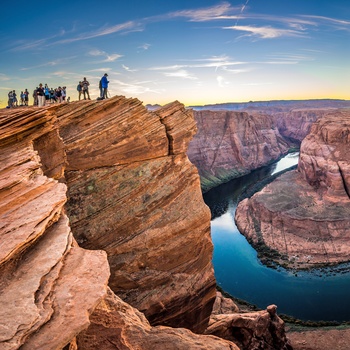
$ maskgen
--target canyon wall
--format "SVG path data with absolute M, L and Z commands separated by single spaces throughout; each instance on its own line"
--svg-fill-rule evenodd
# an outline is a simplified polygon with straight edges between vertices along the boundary
M 273 116 L 277 127 L 280 133 L 285 139 L 295 143 L 300 144 L 303 139 L 307 136 L 310 131 L 312 124 L 317 120 L 327 114 L 332 110 L 330 109 L 314 109 L 293 109 L 289 111 L 279 112 L 274 112 L 268 113 Z M 264 111 L 265 113 L 268 111 Z
M 107 252 L 111 273 L 109 287 L 124 300 L 144 313 L 153 326 L 159 324 L 189 328 L 199 333 L 205 329 L 215 297 L 215 281 L 211 262 L 212 246 L 210 235 L 210 213 L 202 199 L 197 170 L 189 161 L 185 153 L 189 141 L 196 130 L 195 123 L 191 111 L 186 111 L 181 103 L 175 102 L 154 112 L 148 112 L 139 100 L 116 97 L 102 104 L 98 101 L 77 106 L 68 104 L 55 111 L 59 122 L 60 133 L 66 150 L 67 162 L 65 173 L 68 189 L 68 199 L 66 207 L 74 235 L 80 246 L 89 249 L 102 249 Z
M 236 210 L 236 220 L 239 230 L 256 246 L 265 246 L 279 254 L 272 255 L 277 262 L 286 262 L 289 266 L 299 268 L 312 267 L 324 264 L 334 264 L 350 260 L 350 250 L 349 246 L 350 234 L 348 229 L 350 224 L 350 151 L 349 147 L 350 111 L 331 111 L 312 126 L 310 133 L 302 142 L 298 167 L 298 171 L 292 171 L 281 176 L 252 197 L 241 202 Z
M 95 348 L 152 349 L 238 349 L 234 342 L 245 345 L 242 349 L 251 349 L 250 344 L 259 344 L 269 350 L 275 341 L 279 344 L 286 343 L 283 322 L 275 315 L 270 315 L 263 311 L 245 316 L 230 313 L 210 321 L 211 328 L 207 328 L 216 294 L 213 270 L 211 263 L 210 214 L 202 199 L 198 173 L 186 156 L 188 144 L 196 129 L 192 112 L 176 101 L 153 112 L 148 112 L 139 100 L 118 96 L 104 101 L 82 101 L 41 108 L 31 107 L 0 111 L 0 215 L 1 219 L 0 234 L 1 257 L 0 262 L 0 349 L 91 349 Z M 209 334 L 224 335 L 225 340 Z M 193 332 L 207 332 L 207 335 L 198 335 Z M 264 327 L 259 323 L 264 317 Z M 243 329 L 237 333 L 237 326 Z
M 198 132 L 189 145 L 188 155 L 192 163 L 197 166 L 201 179 L 201 184 L 203 191 L 207 190 L 231 179 L 247 174 L 252 170 L 268 164 L 277 159 L 288 152 L 289 146 L 280 134 L 272 117 L 265 114 L 257 114 L 253 115 L 245 112 L 221 111 L 213 111 L 205 110 L 194 112 L 197 124 Z
M 89 325 L 89 314 L 106 294 L 109 271 L 106 253 L 102 251 L 88 251 L 79 247 L 73 237 L 64 208 L 66 200 L 66 185 L 58 181 L 62 176 L 63 153 L 55 125 L 56 118 L 43 110 L 34 109 L 0 113 L 0 256 L 0 349 L 58 349 L 63 347 L 77 334 Z M 42 169 L 42 162 L 34 146 L 37 139 L 52 145 L 61 156 L 57 158 L 58 162 L 52 161 L 50 167 L 52 176 L 47 176 Z
M 196 129 L 192 114 L 177 102 L 164 107 L 155 114 L 147 112 L 139 100 L 116 97 L 102 103 L 95 101 L 55 105 L 51 107 L 8 110 L 1 111 L 1 170 L 0 174 L 1 236 L 1 316 L 0 339 L 5 348 L 15 348 L 23 343 L 23 348 L 43 348 L 48 341 L 51 345 L 47 348 L 60 348 L 89 324 L 89 314 L 106 294 L 107 282 L 124 299 L 144 311 L 152 324 L 171 324 L 178 327 L 185 326 L 198 332 L 206 328 L 215 298 L 215 280 L 211 263 L 212 245 L 210 237 L 210 212 L 202 200 L 198 173 L 185 154 L 189 141 Z

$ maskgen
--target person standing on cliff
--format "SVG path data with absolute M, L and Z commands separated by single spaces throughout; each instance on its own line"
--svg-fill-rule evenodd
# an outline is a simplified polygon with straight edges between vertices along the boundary
M 108 95 L 108 84 L 109 82 L 107 78 L 108 74 L 106 72 L 103 77 L 102 76 L 100 83 L 101 81 L 101 87 L 102 91 L 101 96 L 102 99 L 107 98 L 108 98 L 107 93 Z
M 29 97 L 29 93 L 27 89 L 25 89 L 24 93 L 25 97 L 24 98 L 24 102 L 25 106 L 28 106 Z
M 38 88 L 36 90 L 37 99 L 38 103 L 38 107 L 43 107 L 45 104 L 45 91 L 43 87 L 42 83 L 40 83 Z
M 82 82 L 82 88 L 84 96 L 84 100 L 86 99 L 86 95 L 89 100 L 90 100 L 89 90 L 89 86 L 90 84 L 86 79 L 86 78 L 85 76 Z

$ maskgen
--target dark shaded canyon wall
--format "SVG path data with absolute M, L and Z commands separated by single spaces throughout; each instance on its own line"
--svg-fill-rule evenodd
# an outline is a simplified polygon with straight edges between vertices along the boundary
M 196 129 L 191 111 L 185 110 L 183 105 L 177 102 L 170 104 L 155 112 L 148 112 L 139 100 L 116 97 L 102 103 L 96 101 L 75 105 L 69 104 L 54 111 L 59 121 L 59 129 L 66 150 L 67 164 L 65 173 L 68 189 L 68 201 L 66 207 L 74 235 L 81 246 L 90 249 L 102 249 L 107 252 L 111 273 L 109 284 L 113 291 L 124 300 L 144 313 L 153 325 L 159 324 L 190 328 L 197 332 L 205 330 L 215 297 L 215 281 L 211 262 L 212 246 L 210 235 L 210 212 L 202 200 L 198 173 L 185 154 L 189 142 Z
M 286 173 L 252 197 L 241 202 L 236 210 L 236 220 L 239 230 L 255 244 L 263 244 L 281 254 L 281 258 L 293 267 L 300 268 L 325 264 L 333 264 L 350 260 L 350 198 L 349 194 L 350 182 L 350 150 L 349 146 L 350 120 L 350 111 L 330 111 L 313 125 L 309 134 L 303 141 L 301 146 L 298 170 Z
M 188 153 L 189 158 L 193 164 L 197 166 L 201 179 L 201 184 L 203 191 L 205 191 L 229 180 L 247 174 L 252 170 L 268 164 L 277 159 L 288 152 L 289 146 L 280 134 L 271 116 L 264 114 L 258 114 L 252 115 L 245 112 L 223 111 L 216 111 L 202 110 L 204 111 L 194 111 L 195 119 L 197 123 L 198 132 L 190 143 Z
M 310 131 L 312 124 L 320 118 L 329 113 L 331 109 L 295 109 L 283 112 L 269 113 L 274 117 L 276 125 L 281 135 L 286 139 L 300 144 L 303 139 L 307 136 Z

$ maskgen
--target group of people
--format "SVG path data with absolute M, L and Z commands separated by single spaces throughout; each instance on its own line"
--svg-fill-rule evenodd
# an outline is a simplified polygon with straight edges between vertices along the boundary
M 78 94 L 78 98 L 80 101 L 83 95 L 85 101 L 87 98 L 88 100 L 92 99 L 90 98 L 89 89 L 90 84 L 84 76 L 83 81 L 78 82 L 77 88 Z M 103 99 L 108 98 L 108 86 L 109 82 L 107 77 L 109 76 L 106 72 L 103 77 L 100 79 L 99 84 L 100 95 L 98 99 Z
M 8 94 L 8 106 L 9 108 L 14 107 L 18 107 L 18 100 L 17 95 L 15 90 L 11 90 Z M 25 92 L 21 91 L 20 98 L 20 102 L 21 102 L 20 106 L 27 106 L 28 104 L 29 97 L 29 93 L 27 89 L 25 89 Z
M 65 86 L 56 88 L 55 89 L 51 88 L 50 89 L 46 83 L 44 87 L 40 82 L 39 87 L 38 87 L 33 91 L 33 95 L 34 101 L 33 105 L 36 106 L 40 107 L 44 106 L 49 103 L 53 103 L 57 102 L 60 103 L 66 101 L 66 95 L 67 95 Z
M 41 82 L 38 87 L 35 88 L 32 95 L 34 100 L 33 105 L 40 107 L 44 106 L 49 103 L 59 102 L 69 102 L 69 96 L 67 99 L 66 86 L 55 88 L 49 88 L 47 84 L 43 85 Z M 86 101 L 86 99 L 90 100 L 89 87 L 90 85 L 85 76 L 82 81 L 80 81 L 77 87 L 79 101 L 83 96 Z M 103 99 L 108 98 L 108 86 L 109 82 L 107 73 L 105 73 L 103 77 L 100 79 L 99 84 L 100 95 L 98 98 L 99 100 Z M 18 107 L 18 99 L 15 90 L 11 90 L 8 94 L 8 104 L 7 108 Z M 20 106 L 28 106 L 29 98 L 29 93 L 27 89 L 23 90 L 25 91 L 21 91 L 20 98 Z

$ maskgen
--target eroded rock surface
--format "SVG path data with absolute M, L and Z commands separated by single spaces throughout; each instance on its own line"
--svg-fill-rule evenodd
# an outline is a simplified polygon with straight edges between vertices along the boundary
M 236 220 L 239 230 L 255 244 L 262 244 L 282 254 L 277 260 L 281 258 L 287 261 L 292 267 L 304 267 L 338 263 L 350 260 L 350 249 L 349 245 L 350 205 L 349 193 L 350 183 L 350 150 L 349 145 L 350 115 L 348 111 L 336 111 L 320 119 L 312 126 L 310 134 L 302 141 L 298 170 L 284 174 L 251 198 L 240 202 L 236 212 Z
M 58 349 L 64 347 L 76 335 L 89 324 L 89 314 L 106 293 L 109 271 L 106 254 L 101 251 L 87 251 L 77 246 L 70 229 L 68 219 L 64 212 L 64 205 L 66 201 L 66 185 L 44 175 L 42 161 L 34 147 L 38 138 L 44 143 L 45 135 L 49 135 L 57 141 L 54 125 L 55 118 L 44 110 L 33 109 L 0 112 L 0 164 L 0 314 L 0 349 Z M 57 157 L 57 162 L 52 161 L 46 169 L 58 178 L 62 177 L 62 165 L 65 159 Z
M 276 349 L 285 350 L 291 350 L 293 349 L 286 335 L 285 330 L 284 322 L 277 314 L 277 305 L 269 305 L 266 310 L 250 312 L 241 312 L 231 299 L 223 297 L 221 293 L 218 292 L 212 315 L 207 329 L 204 333 L 218 336 L 218 337 L 232 341 L 236 344 L 243 350 L 257 350 L 261 349 L 272 350 Z
M 110 291 L 107 297 L 102 300 L 95 310 L 91 317 L 91 324 L 88 329 L 80 334 L 77 338 L 77 348 L 86 350 L 101 349 L 107 350 L 111 349 L 140 350 L 161 350 L 165 349 L 170 350 L 186 350 L 190 349 L 213 350 L 239 350 L 238 346 L 231 342 L 214 336 L 206 335 L 198 335 L 193 333 L 187 329 L 181 328 L 173 328 L 161 326 L 152 327 L 142 313 L 124 302 Z
M 203 202 L 197 170 L 189 161 L 185 153 L 189 142 L 196 129 L 192 113 L 177 101 L 152 112 L 148 112 L 139 100 L 116 97 L 102 103 L 95 101 L 62 107 L 55 111 L 59 121 L 60 134 L 65 146 L 67 157 L 66 177 L 68 188 L 67 210 L 75 237 L 81 246 L 90 249 L 102 249 L 106 251 L 111 269 L 110 286 L 122 299 L 146 314 L 151 323 L 190 328 L 198 333 L 205 329 L 215 297 L 215 281 L 211 262 L 212 246 L 210 235 L 210 212 Z
M 271 116 L 264 114 L 260 114 L 252 115 L 245 112 L 221 111 L 213 111 L 206 110 L 195 112 L 195 117 L 197 124 L 198 132 L 189 146 L 188 155 L 192 163 L 197 166 L 201 179 L 202 189 L 205 191 L 219 184 L 248 173 L 252 170 L 268 164 L 277 159 L 288 152 L 289 146 L 280 134 Z
M 295 141 L 293 142 L 301 143 L 305 137 L 309 134 L 312 124 L 330 112 L 331 109 L 323 108 L 313 109 L 307 108 L 309 109 L 293 109 L 289 111 L 279 112 L 271 112 L 271 115 L 274 117 L 276 125 L 281 135 L 288 140 Z

